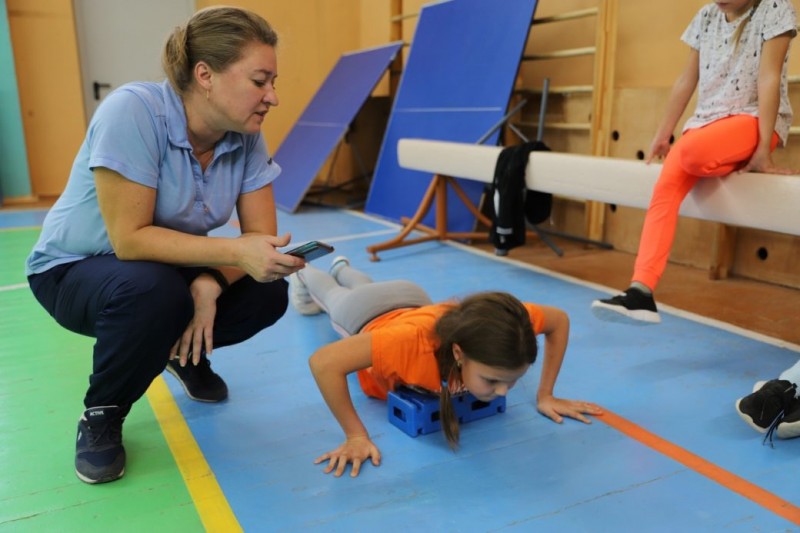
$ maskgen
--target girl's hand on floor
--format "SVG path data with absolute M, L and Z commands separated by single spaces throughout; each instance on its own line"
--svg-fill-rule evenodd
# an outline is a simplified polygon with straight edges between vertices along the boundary
M 537 408 L 540 413 L 558 423 L 562 422 L 564 416 L 569 417 L 590 424 L 592 421 L 583 415 L 587 414 L 597 416 L 603 413 L 602 409 L 595 404 L 589 402 L 563 399 L 547 396 L 537 400 Z
M 380 451 L 369 438 L 368 436 L 358 436 L 354 437 L 349 437 L 343 444 L 333 451 L 325 453 L 314 461 L 315 465 L 327 460 L 328 464 L 324 470 L 326 474 L 334 471 L 334 476 L 339 477 L 343 474 L 348 463 L 352 463 L 351 477 L 356 477 L 359 473 L 362 464 L 369 458 L 374 466 L 379 466 L 381 458 Z

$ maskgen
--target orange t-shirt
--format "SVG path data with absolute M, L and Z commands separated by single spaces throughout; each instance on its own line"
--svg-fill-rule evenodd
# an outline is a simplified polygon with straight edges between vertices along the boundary
M 455 304 L 443 303 L 414 308 L 399 309 L 384 314 L 371 321 L 362 329 L 361 333 L 370 332 L 372 339 L 372 367 L 358 371 L 359 382 L 364 392 L 369 396 L 386 400 L 388 392 L 403 384 L 419 386 L 434 391 L 440 391 L 441 381 L 435 355 L 435 350 L 438 344 L 434 331 L 435 324 L 439 317 Z M 544 322 L 544 313 L 537 304 L 523 303 L 531 318 L 531 322 L 535 335 L 541 333 Z

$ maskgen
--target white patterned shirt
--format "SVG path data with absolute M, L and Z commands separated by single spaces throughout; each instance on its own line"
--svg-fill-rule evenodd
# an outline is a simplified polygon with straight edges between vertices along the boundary
M 695 112 L 685 123 L 684 130 L 699 127 L 728 116 L 743 114 L 758 116 L 758 97 L 757 86 L 760 56 L 764 42 L 788 32 L 795 37 L 797 21 L 795 10 L 790 0 L 762 0 L 743 29 L 737 47 L 734 43 L 736 28 L 748 18 L 750 10 L 732 22 L 727 22 L 725 15 L 714 3 L 705 5 L 697 14 L 683 34 L 681 40 L 699 52 L 699 74 L 697 106 Z M 792 121 L 792 109 L 788 98 L 787 55 L 782 69 L 779 107 L 775 130 L 785 146 Z

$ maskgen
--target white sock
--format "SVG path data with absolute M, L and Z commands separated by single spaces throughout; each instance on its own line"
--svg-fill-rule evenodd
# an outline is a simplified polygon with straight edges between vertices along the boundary
M 652 295 L 652 290 L 648 287 L 640 282 L 636 281 L 633 281 L 629 287 L 634 288 L 640 291 L 646 295 Z
M 788 369 L 782 372 L 778 379 L 789 381 L 794 384 L 800 384 L 800 359 L 798 362 Z

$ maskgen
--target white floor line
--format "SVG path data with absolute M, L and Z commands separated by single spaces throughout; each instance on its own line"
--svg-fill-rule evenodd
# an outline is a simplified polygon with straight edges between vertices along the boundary
M 367 214 L 360 211 L 349 209 L 344 209 L 343 211 L 354 216 L 367 220 L 374 222 L 396 229 L 402 229 L 403 225 L 395 222 L 386 220 L 379 217 Z
M 26 283 L 22 283 L 20 284 L 16 284 L 4 286 L 0 286 L 0 292 L 10 291 L 15 290 L 26 288 L 28 288 L 29 285 Z
M 0 232 L 10 232 L 28 230 L 40 230 L 42 226 L 40 225 L 38 226 L 22 226 L 4 227 L 0 228 Z
M 396 233 L 396 229 L 387 229 L 384 230 L 362 233 L 353 234 L 335 237 L 330 237 L 320 239 L 326 243 L 344 242 L 369 237 L 386 235 Z
M 781 348 L 800 352 L 800 345 L 762 334 L 721 321 L 700 315 L 667 305 L 658 303 L 659 311 L 663 311 L 675 316 L 689 320 Z M 619 294 L 623 291 L 600 284 L 591 282 L 526 263 L 510 258 L 493 254 L 455 241 L 446 240 L 441 242 L 445 244 L 476 255 L 511 264 L 534 272 L 613 295 Z M 402 229 L 402 225 L 375 217 L 361 212 L 350 210 L 344 210 L 351 214 L 373 222 L 380 223 L 395 229 Z M 338 240 L 348 240 L 358 238 L 355 236 L 349 236 Z M 377 234 L 384 234 L 391 230 L 386 230 Z
M 800 345 L 762 334 L 721 321 L 700 315 L 664 304 L 658 303 L 659 312 L 663 311 L 673 315 L 732 333 L 778 347 L 800 352 Z M 500 256 L 453 241 L 442 241 L 446 244 L 471 253 L 507 263 L 551 277 L 604 292 L 616 295 L 623 291 L 556 272 L 506 257 Z M 587 302 L 588 307 L 591 302 Z

